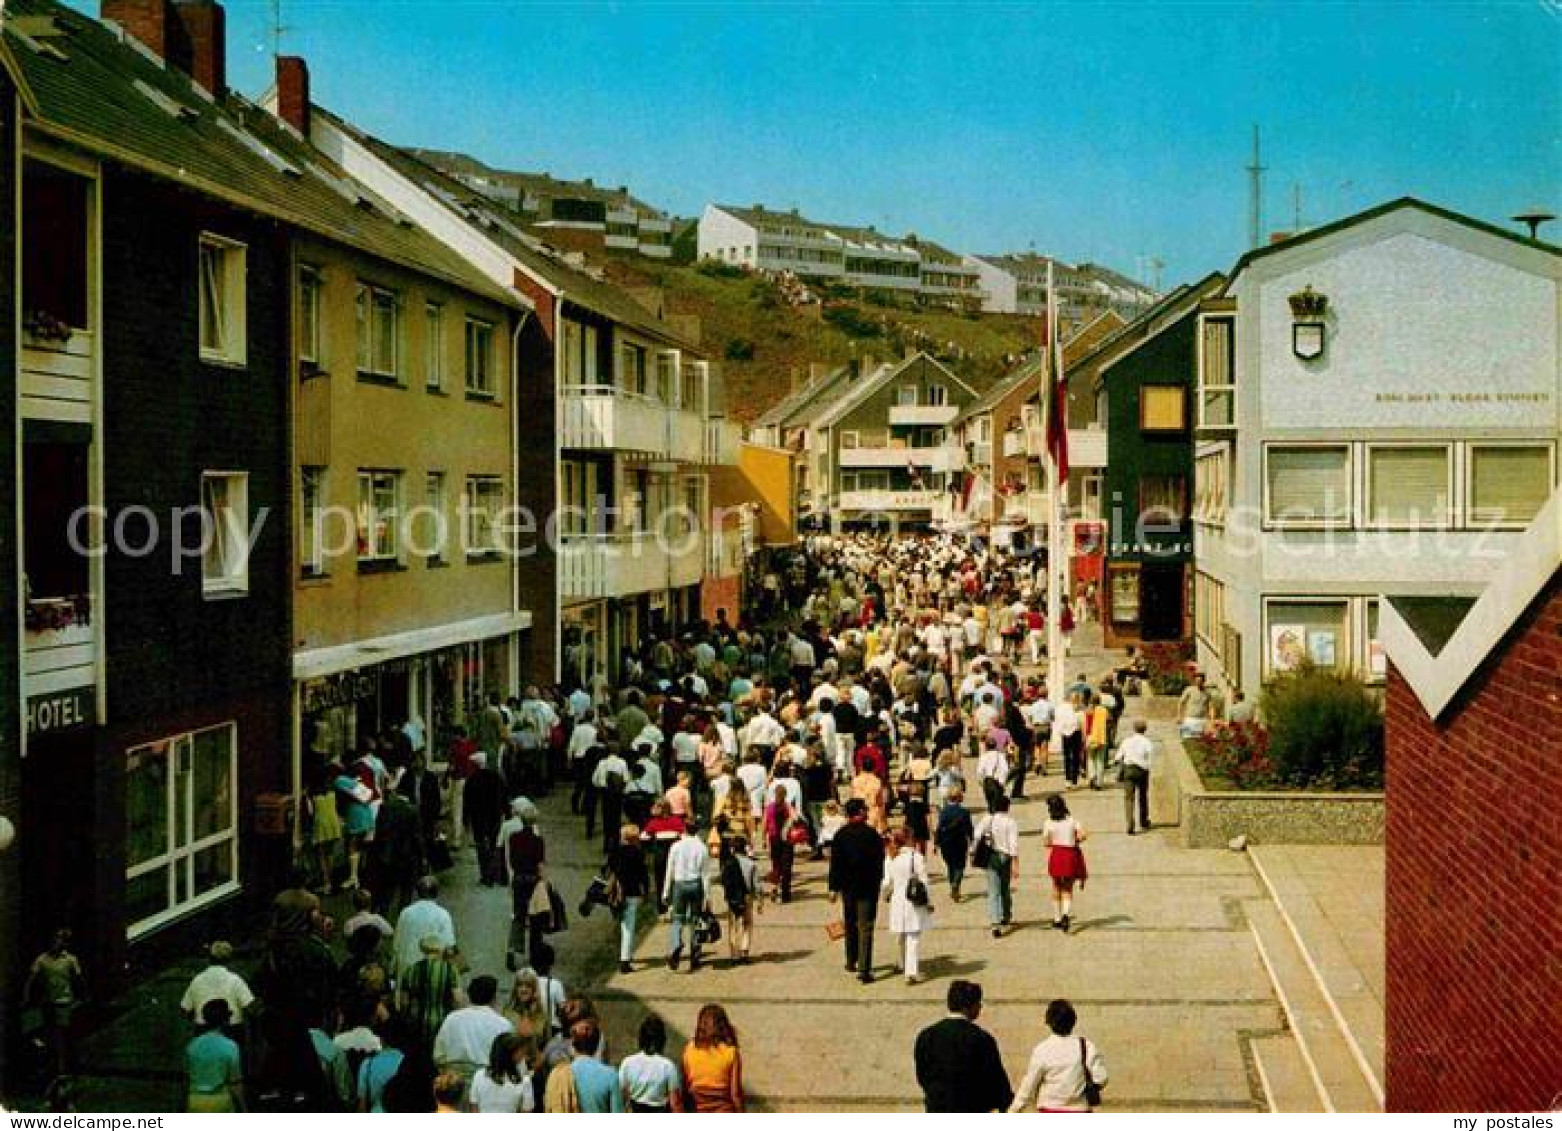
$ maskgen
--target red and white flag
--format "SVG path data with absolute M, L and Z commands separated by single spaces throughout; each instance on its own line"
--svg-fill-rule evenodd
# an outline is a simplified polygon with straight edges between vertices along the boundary
M 1056 303 L 1050 300 L 1051 288 L 1051 272 L 1049 264 L 1049 316 L 1047 320 L 1048 345 L 1046 359 L 1045 399 L 1042 408 L 1044 416 L 1044 436 L 1047 452 L 1057 468 L 1057 480 L 1060 485 L 1066 483 L 1069 468 L 1067 415 L 1068 407 L 1067 377 L 1064 370 L 1061 336 L 1057 331 Z

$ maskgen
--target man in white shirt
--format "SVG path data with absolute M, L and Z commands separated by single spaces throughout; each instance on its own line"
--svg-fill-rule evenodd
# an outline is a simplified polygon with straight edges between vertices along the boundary
M 571 813 L 580 813 L 588 783 L 586 753 L 598 743 L 598 733 L 593 714 L 588 705 L 584 711 L 576 715 L 576 723 L 571 733 L 566 752 L 569 767 L 574 783 L 571 799 Z
M 978 761 L 977 773 L 987 805 L 990 810 L 994 808 L 996 798 L 1005 795 L 1005 785 L 1009 776 L 1009 766 L 1008 759 L 1002 751 L 994 748 L 985 748 Z
M 443 943 L 447 952 L 457 946 L 453 920 L 449 912 L 437 903 L 438 885 L 433 876 L 426 876 L 418 881 L 417 890 L 418 899 L 403 910 L 397 920 L 393 946 L 397 978 L 423 958 L 421 943 L 426 937 L 436 937 Z
M 669 968 L 677 971 L 683 952 L 685 934 L 689 948 L 691 971 L 700 967 L 700 953 L 696 933 L 699 918 L 705 907 L 704 876 L 710 851 L 697 834 L 696 822 L 690 820 L 682 835 L 669 852 L 663 895 L 671 910 L 671 924 Z
M 1121 779 L 1123 787 L 1124 809 L 1128 835 L 1135 835 L 1135 798 L 1137 798 L 1138 826 L 1143 831 L 1151 827 L 1148 815 L 1148 797 L 1151 769 L 1154 753 L 1154 744 L 1147 734 L 1147 723 L 1143 718 L 1134 721 L 1133 733 L 1119 745 L 1117 754 L 1121 764 Z
M 773 751 L 779 747 L 785 736 L 785 729 L 767 709 L 760 709 L 744 727 L 742 747 L 745 752 L 752 748 L 762 748 L 766 750 Z
M 760 752 L 752 749 L 745 757 L 743 763 L 736 772 L 736 776 L 750 800 L 752 815 L 756 818 L 762 818 L 765 798 L 766 771 L 760 760 Z
M 487 1065 L 491 1048 L 496 1037 L 503 1033 L 513 1032 L 513 1024 L 492 1007 L 497 996 L 497 981 L 492 976 L 480 975 L 471 980 L 467 993 L 470 1005 L 453 1011 L 445 1017 L 436 1035 L 433 1050 L 434 1063 L 440 1072 L 456 1072 L 468 1078 Z
M 1082 723 L 1083 717 L 1080 708 L 1072 700 L 1064 700 L 1055 705 L 1052 746 L 1064 755 L 1064 772 L 1069 784 L 1075 784 L 1080 774 L 1083 749 Z
M 541 698 L 538 688 L 534 685 L 527 687 L 525 696 L 519 706 L 519 715 L 522 722 L 529 723 L 534 731 L 546 741 L 552 730 L 560 722 L 557 713 L 547 701 Z
M 224 1000 L 229 1006 L 231 1023 L 235 1026 L 242 1026 L 245 1011 L 255 1002 L 254 995 L 243 978 L 229 969 L 226 964 L 232 960 L 232 945 L 224 941 L 218 941 L 211 944 L 209 951 L 209 965 L 191 980 L 180 1003 L 180 1009 L 187 1016 L 199 1022 L 206 1003 L 215 1000 Z

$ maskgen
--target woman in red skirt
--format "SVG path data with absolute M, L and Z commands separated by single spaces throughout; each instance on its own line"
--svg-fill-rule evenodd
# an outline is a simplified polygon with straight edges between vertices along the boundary
M 1071 815 L 1062 796 L 1054 794 L 1047 798 L 1049 818 L 1043 829 L 1044 844 L 1048 847 L 1048 870 L 1053 889 L 1054 928 L 1069 932 L 1072 894 L 1076 881 L 1082 889 L 1088 877 L 1085 860 L 1081 846 L 1087 838 L 1086 832 Z

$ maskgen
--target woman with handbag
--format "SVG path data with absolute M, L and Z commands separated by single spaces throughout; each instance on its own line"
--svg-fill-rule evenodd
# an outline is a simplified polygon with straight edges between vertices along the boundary
M 972 866 L 986 870 L 988 911 L 992 937 L 1002 937 L 1003 928 L 1011 924 L 1013 911 L 1012 884 L 1018 873 L 1019 831 L 1017 821 L 1009 815 L 1010 803 L 1008 796 L 1000 792 L 994 797 L 992 811 L 975 828 L 975 845 L 972 852 Z
M 605 870 L 608 877 L 607 906 L 618 922 L 620 935 L 619 960 L 620 972 L 627 975 L 632 969 L 631 962 L 639 911 L 649 887 L 649 872 L 644 850 L 640 845 L 640 829 L 631 823 L 620 830 L 620 842 L 609 855 Z
M 1047 1006 L 1045 1020 L 1051 1034 L 1033 1048 L 1025 1074 L 1008 1112 L 1077 1113 L 1089 1112 L 1100 1104 L 1102 1087 L 1108 1082 L 1107 1070 L 1094 1043 L 1074 1034 L 1077 1017 L 1074 1007 L 1066 999 L 1056 999 Z
M 787 798 L 787 792 L 779 783 L 773 786 L 772 800 L 766 808 L 764 825 L 771 866 L 771 879 L 778 889 L 780 903 L 790 903 L 793 872 L 797 843 L 807 844 L 807 826 Z
M 1072 816 L 1062 796 L 1054 794 L 1046 799 L 1050 817 L 1043 828 L 1043 842 L 1049 848 L 1048 871 L 1053 886 L 1054 927 L 1067 933 L 1070 926 L 1072 892 L 1076 882 L 1082 887 L 1089 876 L 1081 846 L 1087 838 L 1086 832 Z
M 930 899 L 929 878 L 924 855 L 918 851 L 908 830 L 902 827 L 896 831 L 893 838 L 894 855 L 886 866 L 882 889 L 890 905 L 889 928 L 899 941 L 902 966 L 909 986 L 920 982 L 920 941 L 922 933 L 931 927 L 933 909 Z

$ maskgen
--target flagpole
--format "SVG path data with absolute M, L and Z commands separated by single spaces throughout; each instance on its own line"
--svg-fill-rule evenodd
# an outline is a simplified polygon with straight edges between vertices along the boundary
M 1049 442 L 1053 426 L 1051 418 L 1058 410 L 1056 390 L 1061 378 L 1062 356 L 1058 341 L 1056 300 L 1053 263 L 1049 257 L 1047 271 L 1047 360 L 1043 370 L 1041 401 L 1043 411 L 1046 484 L 1048 512 L 1047 589 L 1048 667 L 1048 693 L 1054 703 L 1060 702 L 1065 685 L 1064 637 L 1061 626 L 1063 571 L 1066 567 L 1066 556 L 1064 552 L 1063 504 L 1056 448 Z

